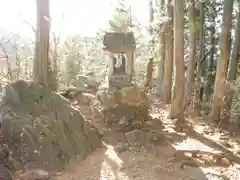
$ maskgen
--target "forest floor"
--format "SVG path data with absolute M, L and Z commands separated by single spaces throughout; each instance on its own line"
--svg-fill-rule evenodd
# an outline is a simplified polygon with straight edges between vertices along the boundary
M 199 180 L 223 180 L 240 180 L 240 157 L 237 156 L 240 154 L 240 136 L 230 137 L 229 132 L 219 130 L 211 125 L 206 123 L 203 118 L 195 117 L 187 115 L 185 123 L 177 123 L 167 118 L 169 107 L 163 104 L 155 97 L 151 97 L 152 105 L 150 116 L 155 120 L 149 123 L 149 128 L 157 134 L 161 136 L 160 141 L 152 146 L 131 146 L 126 137 L 130 136 L 125 133 L 109 127 L 99 118 L 92 117 L 89 112 L 89 107 L 85 106 L 80 107 L 82 112 L 87 119 L 91 120 L 104 135 L 103 140 L 109 147 L 96 150 L 92 155 L 88 156 L 85 160 L 80 162 L 76 160 L 70 163 L 65 172 L 60 173 L 55 179 L 62 180 L 69 180 L 73 179 L 86 180 L 112 180 L 116 179 L 121 180 Z M 117 166 L 112 162 L 108 160 L 111 155 L 113 160 L 116 160 L 115 164 L 123 163 L 122 168 L 118 170 Z M 140 138 L 136 135 L 135 139 Z

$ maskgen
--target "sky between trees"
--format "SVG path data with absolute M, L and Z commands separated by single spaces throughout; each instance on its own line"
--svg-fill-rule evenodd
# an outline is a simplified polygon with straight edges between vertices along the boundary
M 50 0 L 51 5 L 52 27 L 53 31 L 58 33 L 60 31 L 63 36 L 72 33 L 76 33 L 88 36 L 94 35 L 99 29 L 99 28 L 103 28 L 107 25 L 108 21 L 112 16 L 114 8 L 117 4 L 118 0 L 106 0 L 102 1 L 98 0 Z M 8 31 L 12 31 L 23 35 L 28 37 L 34 35 L 31 29 L 27 24 L 23 23 L 23 21 L 26 21 L 34 26 L 35 26 L 36 3 L 35 0 L 0 0 L 0 4 L 3 8 L 0 12 L 0 28 Z M 134 18 L 135 18 L 145 26 L 148 22 L 148 13 L 149 9 L 148 4 L 148 0 L 127 0 L 132 9 L 132 14 Z

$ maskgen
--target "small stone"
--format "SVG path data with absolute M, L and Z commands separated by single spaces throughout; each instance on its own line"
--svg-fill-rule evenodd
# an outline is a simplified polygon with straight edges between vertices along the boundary
M 125 133 L 126 138 L 129 144 L 134 145 L 144 145 L 146 140 L 146 135 L 144 134 L 145 133 L 137 129 L 135 129 L 135 130 L 127 132 L 128 133 Z
M 148 126 L 153 126 L 155 124 L 154 121 L 145 121 L 145 124 Z
M 52 177 L 51 176 L 48 172 L 41 169 L 38 169 L 34 170 L 28 171 L 23 174 L 20 175 L 19 179 L 22 180 L 30 180 L 28 179 L 35 180 L 48 180 Z
M 132 122 L 131 120 L 131 125 L 133 128 L 140 129 L 142 126 L 142 121 L 140 120 L 133 120 Z
M 129 120 L 125 117 L 124 117 L 120 119 L 118 123 L 119 125 L 128 126 L 129 124 Z
M 129 145 L 128 143 L 123 142 L 119 142 L 115 147 L 118 152 L 121 153 L 127 150 L 127 149 Z
M 161 174 L 164 172 L 164 167 L 163 167 L 159 165 L 155 165 L 153 168 L 153 170 L 155 173 L 160 175 Z
M 153 141 L 157 141 L 159 139 L 157 135 L 151 135 L 149 138 L 149 140 Z
M 138 159 L 138 161 L 142 162 L 146 161 L 147 157 L 144 155 L 139 155 L 137 159 Z

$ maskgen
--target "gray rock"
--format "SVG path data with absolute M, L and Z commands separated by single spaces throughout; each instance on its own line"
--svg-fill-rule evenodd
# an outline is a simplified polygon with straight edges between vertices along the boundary
M 119 142 L 115 147 L 118 152 L 121 153 L 127 150 L 129 146 L 130 145 L 126 142 Z
M 101 138 L 96 128 L 95 128 L 88 122 L 84 118 L 82 114 L 79 110 L 72 106 L 71 102 L 60 95 L 51 91 L 45 87 L 21 80 L 8 85 L 9 89 L 17 94 L 19 102 L 12 100 L 11 93 L 6 93 L 3 98 L 0 105 L 0 118 L 3 122 L 3 132 L 10 149 L 14 149 L 13 154 L 17 161 L 17 163 L 21 163 L 19 159 L 23 160 L 23 165 L 28 162 L 34 162 L 38 168 L 46 170 L 57 171 L 64 166 L 71 158 L 75 158 L 77 154 L 83 159 L 90 153 L 100 146 L 101 148 Z
M 206 168 L 199 168 L 186 166 L 184 169 L 184 171 L 186 175 L 186 177 L 190 177 L 194 179 L 201 180 L 224 180 L 229 179 L 225 177 L 225 176 L 218 172 L 213 170 L 210 170 Z
M 144 145 L 146 141 L 146 134 L 140 130 L 136 129 L 129 132 L 127 132 L 126 131 L 125 136 L 129 144 L 135 146 Z
M 19 179 L 22 180 L 47 180 L 51 179 L 51 175 L 48 172 L 41 169 L 37 169 L 33 170 L 30 170 L 20 175 Z

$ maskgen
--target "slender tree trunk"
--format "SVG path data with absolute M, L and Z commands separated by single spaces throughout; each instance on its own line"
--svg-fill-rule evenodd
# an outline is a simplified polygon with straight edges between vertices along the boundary
M 235 38 L 233 44 L 233 49 L 231 57 L 231 60 L 229 64 L 229 72 L 227 80 L 231 82 L 231 81 L 236 80 L 237 69 L 239 61 L 240 43 L 240 2 L 239 0 L 238 9 L 238 13 L 236 26 L 235 33 Z M 231 108 L 233 96 L 233 92 L 232 91 L 228 91 L 228 94 L 225 95 L 225 102 L 223 111 L 224 113 L 224 119 L 229 119 L 231 114 Z
M 191 96 L 190 98 L 193 89 L 194 79 L 194 71 L 196 67 L 196 29 L 195 12 L 195 0 L 190 0 L 189 10 L 189 14 L 190 32 L 190 48 L 188 68 L 187 78 L 185 94 L 185 105 L 187 105 L 191 99 Z
M 150 24 L 153 22 L 154 18 L 153 2 L 153 0 L 149 0 L 149 20 Z M 150 35 L 153 35 L 153 29 L 151 25 L 150 28 Z
M 29 71 L 28 73 L 29 67 L 29 63 L 27 59 L 27 57 L 25 57 L 24 64 L 24 75 L 25 77 L 24 78 L 29 80 Z
M 197 62 L 195 84 L 194 92 L 193 107 L 196 110 L 194 111 L 199 111 L 200 107 L 200 93 L 202 85 L 201 79 L 202 77 L 203 72 L 202 69 L 204 49 L 204 5 L 202 2 L 200 5 L 200 21 L 199 38 L 199 54 Z
M 151 35 L 150 42 L 150 50 L 149 50 L 152 56 L 154 53 L 154 44 L 153 29 L 152 24 L 154 20 L 154 13 L 153 4 L 153 0 L 149 0 L 149 25 L 150 23 L 149 31 L 150 37 Z
M 229 44 L 230 38 L 230 32 L 232 25 L 232 16 L 233 4 L 233 0 L 224 0 L 223 19 L 223 21 L 220 39 L 220 58 L 217 63 L 217 69 L 215 81 L 213 99 L 211 115 L 213 121 L 218 122 L 220 121 L 221 111 L 223 100 L 224 93 L 223 90 L 224 86 L 227 76 L 228 65 L 229 59 L 229 48 L 230 42 Z
M 49 0 L 36 0 L 37 8 L 37 20 L 36 41 L 35 53 L 34 72 L 34 81 L 39 84 L 43 85 L 48 86 L 49 82 L 49 39 L 50 25 L 49 4 Z
M 167 8 L 169 20 L 167 23 L 166 30 L 166 45 L 165 58 L 164 71 L 163 90 L 163 98 L 165 103 L 168 104 L 171 102 L 172 90 L 172 84 L 173 80 L 172 76 L 173 72 L 173 7 L 171 3 L 169 2 L 167 6 Z
M 59 54 L 58 50 L 59 42 L 59 38 L 57 38 L 55 34 L 53 34 L 53 38 L 54 48 L 52 54 L 53 52 L 52 61 L 52 73 L 53 71 L 52 76 L 52 89 L 56 91 L 58 88 L 58 81 L 59 65 Z
M 185 82 L 184 61 L 184 1 L 176 0 L 174 0 L 174 58 L 176 69 L 175 79 L 176 89 L 176 93 L 175 97 L 172 101 L 171 110 L 169 116 L 169 118 L 173 118 L 172 119 L 176 118 L 180 120 L 184 119 L 184 98 Z
M 20 63 L 20 58 L 19 47 L 17 47 L 16 50 L 16 70 L 17 68 L 16 77 L 17 81 L 20 77 L 21 70 Z

